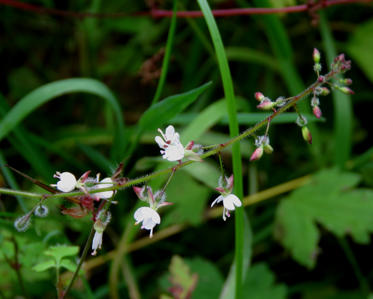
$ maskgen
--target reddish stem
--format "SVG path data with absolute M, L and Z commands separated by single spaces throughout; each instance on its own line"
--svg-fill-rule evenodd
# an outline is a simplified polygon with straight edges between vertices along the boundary
M 155 9 L 145 12 L 128 13 L 124 12 L 114 13 L 94 13 L 78 12 L 54 9 L 52 8 L 48 8 L 14 0 L 0 0 L 0 5 L 9 6 L 22 10 L 34 12 L 39 14 L 56 15 L 67 17 L 84 18 L 117 18 L 129 16 L 151 16 L 154 18 L 172 17 L 173 12 L 170 10 Z M 292 6 L 280 8 L 243 8 L 221 9 L 213 10 L 212 12 L 215 17 L 223 17 L 247 15 L 276 14 L 285 13 L 296 13 L 310 10 L 310 7 L 307 3 L 302 5 Z M 313 11 L 336 5 L 356 3 L 371 3 L 373 0 L 323 0 L 316 3 L 311 7 Z M 177 17 L 182 18 L 199 18 L 203 16 L 201 11 L 177 11 Z

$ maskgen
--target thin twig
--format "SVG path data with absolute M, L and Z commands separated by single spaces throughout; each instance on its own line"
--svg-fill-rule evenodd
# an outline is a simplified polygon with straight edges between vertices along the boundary
M 130 13 L 126 12 L 110 13 L 100 13 L 78 12 L 48 8 L 23 2 L 14 0 L 0 0 L 0 5 L 13 7 L 22 10 L 32 12 L 39 14 L 51 15 L 83 19 L 86 18 L 120 18 L 132 16 L 150 16 L 154 18 L 171 18 L 173 13 L 171 10 L 153 9 L 149 11 Z M 212 10 L 213 15 L 216 17 L 224 17 L 252 15 L 295 13 L 309 11 L 310 7 L 306 4 L 279 8 L 242 8 L 220 9 Z M 312 6 L 312 11 L 320 10 L 331 6 L 358 3 L 371 3 L 373 0 L 330 0 L 319 2 Z M 180 11 L 175 15 L 179 18 L 200 18 L 203 16 L 201 11 Z

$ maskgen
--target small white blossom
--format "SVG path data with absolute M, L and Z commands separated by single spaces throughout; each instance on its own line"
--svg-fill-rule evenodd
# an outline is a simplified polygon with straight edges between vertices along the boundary
M 140 224 L 138 223 L 142 222 L 142 224 L 141 228 L 143 229 L 150 230 L 150 239 L 153 235 L 153 228 L 158 224 L 160 224 L 161 220 L 161 219 L 158 213 L 153 209 L 149 207 L 142 207 L 138 209 L 137 209 L 135 213 L 134 214 L 134 218 L 136 221 L 135 225 L 136 224 Z
M 56 172 L 56 174 L 52 177 L 57 178 L 60 180 L 57 182 L 58 183 L 50 186 L 56 187 L 59 190 L 63 192 L 69 192 L 75 189 L 77 184 L 77 181 L 75 177 L 72 173 L 68 172 L 62 172 L 64 173 Z
M 224 210 L 223 211 L 223 218 L 224 222 L 226 220 L 226 216 L 229 217 L 230 217 L 230 215 L 229 211 L 231 211 L 235 210 L 235 207 L 240 207 L 242 204 L 240 200 L 236 195 L 232 194 L 229 194 L 225 195 L 221 195 L 216 198 L 211 205 L 212 208 L 214 205 L 223 201 Z
M 99 189 L 111 187 L 113 186 L 113 180 L 109 177 L 107 177 L 99 182 L 96 186 L 95 184 L 95 189 Z M 102 192 L 96 193 L 94 195 L 99 198 L 107 199 L 111 198 L 114 194 L 114 191 L 106 191 Z
M 169 161 L 176 161 L 180 160 L 184 157 L 185 151 L 184 147 L 183 146 L 180 141 L 180 137 L 178 133 L 177 133 L 172 125 L 171 125 L 166 128 L 165 134 L 161 131 L 163 130 L 158 129 L 162 137 L 158 136 L 155 137 L 155 140 L 161 149 L 161 154 L 163 155 L 163 159 L 167 159 Z
M 92 251 L 93 249 L 92 255 L 96 255 L 97 253 L 97 249 L 101 249 L 102 243 L 103 231 L 101 232 L 96 230 L 93 238 L 92 245 Z

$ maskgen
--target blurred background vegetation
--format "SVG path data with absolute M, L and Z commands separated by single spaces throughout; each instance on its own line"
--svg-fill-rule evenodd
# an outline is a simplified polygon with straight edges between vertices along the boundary
M 259 90 L 272 99 L 295 95 L 315 80 L 312 57 L 313 47 L 320 50 L 325 73 L 335 54 L 344 53 L 352 62 L 352 70 L 345 75 L 353 80 L 354 95 L 349 96 L 336 92 L 321 99 L 322 119 L 317 121 L 311 115 L 308 101 L 303 101 L 300 107 L 309 117 L 314 142 L 311 147 L 303 141 L 299 127 L 294 125 L 295 113 L 287 113 L 272 124 L 270 132 L 271 144 L 276 151 L 255 163 L 248 162 L 252 149 L 252 139 L 241 142 L 245 196 L 268 190 L 259 204 L 249 199 L 246 211 L 250 219 L 252 232 L 247 235 L 248 246 L 245 255 L 250 262 L 244 286 L 245 298 L 368 298 L 373 280 L 372 240 L 373 224 L 373 155 L 370 119 L 373 107 L 373 39 L 372 2 L 361 4 L 348 4 L 330 7 L 314 14 L 307 13 L 224 17 L 216 18 L 230 64 L 239 111 L 238 117 L 241 132 L 266 116 L 257 111 L 253 93 Z M 120 161 L 125 160 L 124 176 L 133 178 L 170 166 L 160 158 L 158 146 L 154 143 L 155 129 L 138 131 L 138 120 L 152 103 L 161 71 L 171 19 L 130 14 L 149 11 L 151 7 L 172 10 L 173 1 L 82 0 L 70 1 L 35 0 L 26 2 L 42 7 L 66 11 L 100 13 L 127 12 L 130 16 L 112 17 L 92 17 L 62 16 L 18 9 L 0 4 L 1 25 L 0 30 L 0 120 L 4 118 L 15 105 L 34 91 L 32 102 L 44 99 L 43 105 L 32 111 L 23 107 L 24 116 L 9 133 L 2 127 L 0 154 L 0 185 L 9 188 L 40 192 L 34 185 L 4 168 L 6 163 L 48 184 L 56 182 L 52 176 L 55 171 L 70 171 L 78 176 L 88 169 L 109 176 Z M 164 239 L 147 244 L 146 232 L 133 228 L 132 212 L 138 200 L 132 190 L 120 191 L 116 197 L 118 204 L 112 208 L 112 221 L 105 231 L 103 249 L 97 258 L 89 258 L 85 271 L 70 294 L 71 298 L 156 298 L 176 295 L 170 286 L 180 279 L 184 290 L 192 290 L 192 298 L 218 298 L 233 260 L 234 221 L 208 218 L 205 212 L 216 194 L 213 190 L 219 175 L 218 160 L 213 158 L 177 172 L 166 192 L 175 205 L 162 211 L 162 222 L 155 232 L 165 230 Z M 33 267 L 46 260 L 45 249 L 60 244 L 84 246 L 91 224 L 91 217 L 76 219 L 60 214 L 62 201 L 47 202 L 50 212 L 48 217 L 34 220 L 31 228 L 25 233 L 15 232 L 12 221 L 35 205 L 35 200 L 0 195 L 0 274 L 0 293 L 2 298 L 26 297 L 49 298 L 55 296 L 55 273 L 50 270 L 37 272 Z M 204 145 L 223 143 L 229 138 L 223 92 L 213 46 L 203 18 L 189 19 L 177 18 L 166 82 L 159 99 L 188 91 L 212 80 L 212 85 L 182 113 L 167 121 L 179 130 L 184 144 L 191 138 Z M 295 0 L 216 0 L 208 2 L 213 9 L 249 7 L 279 7 L 305 4 Z M 196 2 L 178 0 L 177 10 L 200 10 Z M 49 89 L 37 89 L 53 81 L 85 77 L 98 81 L 62 81 Z M 227 174 L 231 173 L 231 151 L 226 149 L 222 157 Z M 270 188 L 285 183 L 290 185 L 280 192 Z M 151 182 L 156 189 L 161 186 L 166 177 Z M 72 277 L 68 271 L 61 276 L 67 281 Z M 144 242 L 132 243 L 144 236 Z M 16 263 L 21 265 L 20 271 L 15 271 Z M 77 255 L 68 258 L 76 263 Z M 293 180 L 311 174 L 300 181 Z

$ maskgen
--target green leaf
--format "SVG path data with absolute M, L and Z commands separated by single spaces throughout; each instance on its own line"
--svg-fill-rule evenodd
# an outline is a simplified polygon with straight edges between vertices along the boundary
M 222 274 L 219 271 L 215 264 L 212 263 L 207 260 L 198 257 L 193 259 L 186 259 L 185 261 L 190 268 L 190 270 L 198 275 L 198 279 L 196 287 L 193 292 L 192 299 L 218 298 L 219 294 L 224 282 Z
M 373 46 L 373 37 L 372 33 L 373 29 L 373 21 L 371 20 L 367 22 L 360 25 L 356 28 L 347 45 L 347 50 L 348 54 L 352 56 L 352 57 L 358 64 L 368 78 L 373 82 L 373 59 L 371 53 Z
M 175 297 L 182 299 L 189 298 L 189 295 L 194 289 L 198 279 L 198 276 L 194 273 L 192 273 L 188 265 L 184 262 L 182 258 L 178 256 L 173 256 L 171 260 L 170 268 L 169 268 L 171 276 L 170 275 L 170 280 L 172 284 L 172 288 L 174 292 Z
M 143 114 L 139 122 L 139 131 L 142 132 L 148 130 L 155 130 L 160 127 L 166 123 L 176 115 L 185 109 L 189 105 L 197 99 L 199 95 L 207 89 L 211 84 L 211 82 L 209 82 L 199 87 L 184 93 L 171 96 L 152 106 Z
M 181 169 L 173 178 L 170 184 L 167 188 L 167 196 L 174 205 L 172 205 L 162 221 L 162 225 L 166 226 L 172 223 L 182 223 L 187 222 L 193 225 L 197 225 L 201 223 L 204 210 L 210 190 L 198 183 Z
M 36 89 L 21 99 L 17 103 L 6 115 L 0 122 L 0 141 L 21 122 L 26 117 L 38 107 L 57 97 L 67 93 L 82 92 L 93 94 L 103 98 L 110 104 L 116 117 L 116 136 L 115 140 L 116 146 L 112 147 L 116 150 L 114 157 L 119 157 L 120 153 L 123 153 L 126 141 L 125 135 L 124 124 L 121 109 L 115 97 L 107 87 L 102 83 L 96 80 L 87 78 L 74 78 L 54 82 L 44 85 Z
M 60 266 L 65 268 L 70 271 L 73 272 L 76 270 L 77 266 L 76 264 L 69 260 L 65 259 L 63 259 L 60 264 Z
M 63 258 L 69 256 L 73 256 L 77 255 L 79 251 L 79 247 L 77 246 L 70 246 L 64 245 L 60 245 L 58 246 L 52 246 L 47 250 L 43 253 L 46 255 L 54 257 L 56 260 L 57 264 L 60 264 L 62 259 Z
M 352 189 L 357 185 L 360 180 L 360 176 L 354 173 L 344 172 L 334 169 L 324 170 L 314 176 L 310 183 L 298 189 L 286 198 L 281 201 L 276 213 L 276 236 L 285 248 L 289 249 L 294 259 L 303 265 L 309 268 L 314 268 L 316 261 L 316 257 L 318 250 L 317 246 L 320 236 L 317 224 L 319 224 L 337 236 L 351 235 L 356 242 L 363 243 L 369 243 L 369 233 L 373 232 L 373 191 L 364 189 Z
M 286 299 L 287 287 L 283 284 L 275 284 L 275 276 L 271 271 L 266 264 L 261 263 L 259 264 L 253 265 L 247 274 L 243 287 L 243 294 L 247 294 L 245 298 L 252 299 L 265 299 L 269 298 L 274 299 Z
M 57 267 L 56 266 L 56 261 L 51 259 L 43 262 L 41 262 L 39 263 L 32 268 L 34 271 L 38 272 L 42 272 L 51 268 Z

